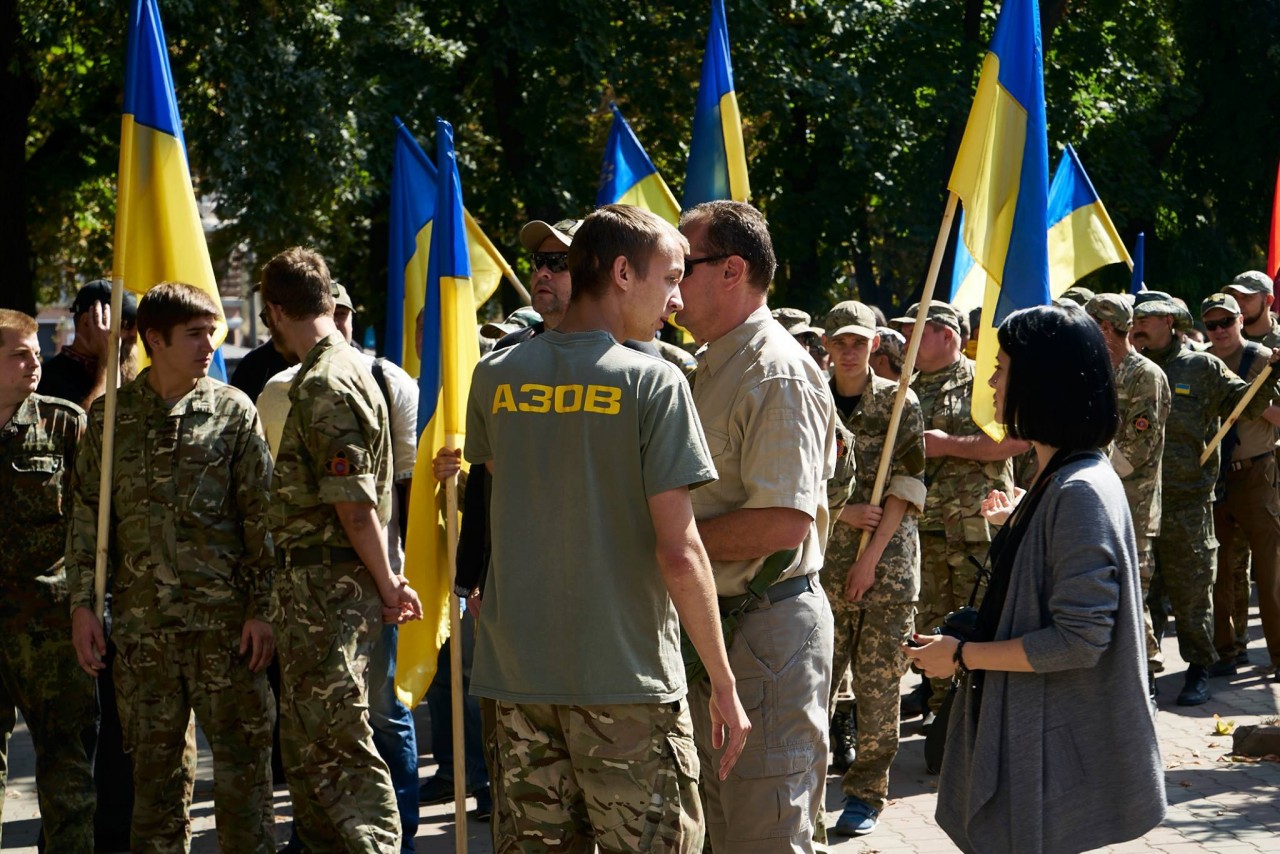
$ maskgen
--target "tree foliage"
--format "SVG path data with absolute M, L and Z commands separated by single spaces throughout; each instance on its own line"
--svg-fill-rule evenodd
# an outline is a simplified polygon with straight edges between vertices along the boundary
M 375 320 L 385 286 L 386 216 L 394 115 L 402 116 L 430 152 L 435 114 L 455 123 L 467 206 L 514 262 L 521 221 L 584 214 L 594 201 L 610 101 L 615 99 L 679 197 L 709 9 L 704 2 L 577 0 L 324 0 L 166 0 L 162 4 L 194 175 L 222 222 L 212 244 L 217 264 L 255 262 L 296 241 L 317 245 Z M 948 175 L 998 8 L 991 2 L 936 3 L 907 0 L 727 0 L 728 18 L 754 198 L 770 219 L 781 263 L 774 300 L 816 311 L 849 295 L 886 306 L 907 303 L 919 291 L 938 228 Z M 1245 0 L 1227 5 L 1198 0 L 1041 0 L 1051 153 L 1073 142 L 1122 234 L 1148 233 L 1148 283 L 1194 298 L 1262 261 L 1279 144 L 1271 126 L 1280 105 L 1280 0 Z M 32 273 L 15 291 L 51 290 L 108 270 L 126 3 L 120 0 L 0 0 L 1 19 L 18 23 L 0 33 L 7 110 L 0 118 L 0 233 L 7 259 Z M 1128 272 L 1109 268 L 1089 284 L 1123 288 Z M 18 188 L 18 214 L 5 199 L 7 187 Z

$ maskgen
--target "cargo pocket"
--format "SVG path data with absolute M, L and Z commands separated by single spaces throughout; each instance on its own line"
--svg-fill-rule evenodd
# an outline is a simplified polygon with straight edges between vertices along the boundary
M 57 520 L 62 514 L 62 477 L 63 461 L 60 456 L 41 454 L 18 457 L 10 462 L 14 477 L 12 493 L 14 504 L 12 509 L 16 521 L 27 524 L 40 524 Z

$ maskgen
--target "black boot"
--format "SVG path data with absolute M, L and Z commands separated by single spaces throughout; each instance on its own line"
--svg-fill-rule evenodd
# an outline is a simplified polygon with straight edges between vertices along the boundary
M 900 702 L 901 717 L 905 719 L 928 713 L 928 700 L 932 695 L 932 686 L 928 678 L 922 678 L 921 683 L 909 693 L 903 696 Z
M 841 708 L 836 711 L 832 717 L 830 728 L 830 748 L 831 758 L 830 767 L 835 773 L 844 774 L 855 760 L 855 742 L 852 710 Z
M 1178 706 L 1191 706 L 1203 704 L 1211 698 L 1207 668 L 1201 665 L 1191 664 L 1187 669 L 1183 688 L 1177 697 L 1176 702 Z

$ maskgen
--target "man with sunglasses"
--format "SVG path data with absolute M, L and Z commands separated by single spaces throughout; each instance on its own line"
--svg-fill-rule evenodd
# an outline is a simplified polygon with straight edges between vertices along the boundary
M 1280 421 L 1280 410 L 1272 406 L 1259 418 L 1239 418 L 1222 444 L 1223 461 L 1214 511 L 1215 532 L 1219 542 L 1217 573 L 1213 589 L 1214 641 L 1220 660 L 1209 668 L 1209 675 L 1233 675 L 1246 660 L 1249 591 L 1249 556 L 1252 552 L 1253 573 L 1257 581 L 1261 621 L 1273 668 L 1280 662 L 1280 497 L 1277 493 L 1274 449 L 1280 434 L 1271 418 Z M 1242 310 L 1233 294 L 1224 292 L 1212 295 L 1202 302 L 1202 319 L 1208 331 L 1210 353 L 1220 358 L 1232 372 L 1250 384 L 1266 364 L 1272 350 L 1244 338 Z

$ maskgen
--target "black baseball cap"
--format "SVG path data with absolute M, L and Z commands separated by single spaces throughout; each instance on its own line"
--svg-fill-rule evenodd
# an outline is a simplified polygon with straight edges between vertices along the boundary
M 103 303 L 110 307 L 112 296 L 112 285 L 109 279 L 99 279 L 90 282 L 82 287 L 77 294 L 71 305 L 70 310 L 73 316 L 77 317 L 92 308 L 95 303 Z M 123 294 L 122 309 L 123 315 L 122 319 L 128 321 L 136 321 L 137 307 L 137 299 L 131 292 L 126 289 Z

